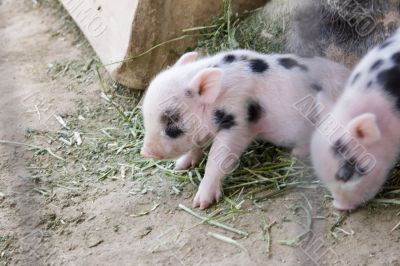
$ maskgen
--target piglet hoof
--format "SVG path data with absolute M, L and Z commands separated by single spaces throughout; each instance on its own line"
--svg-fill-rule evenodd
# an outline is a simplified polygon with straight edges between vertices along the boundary
M 340 210 L 344 211 L 351 210 L 355 209 L 357 206 L 353 204 L 348 203 L 344 203 L 337 200 L 334 200 L 333 203 L 334 208 Z
M 182 156 L 177 160 L 175 165 L 174 170 L 185 170 L 196 166 L 200 160 L 201 158 L 201 152 L 196 152 L 192 151 Z
M 292 156 L 294 156 L 300 159 L 306 159 L 309 155 L 309 148 L 307 147 L 297 147 L 293 148 L 291 152 Z
M 195 166 L 195 162 L 190 158 L 186 158 L 189 156 L 184 155 L 177 160 L 175 165 L 174 170 L 185 170 L 190 168 L 194 166 Z
M 218 186 L 214 189 L 208 190 L 204 190 L 200 187 L 196 194 L 196 195 L 193 202 L 193 208 L 197 208 L 198 207 L 201 209 L 205 209 L 211 206 L 214 202 L 218 202 L 220 199 L 222 195 L 222 194 Z

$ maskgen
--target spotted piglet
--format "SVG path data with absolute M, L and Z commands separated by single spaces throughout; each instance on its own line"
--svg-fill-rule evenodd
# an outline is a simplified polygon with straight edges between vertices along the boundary
M 400 30 L 398 33 L 379 46 L 371 50 L 361 61 L 353 72 L 342 95 L 334 106 L 330 114 L 321 119 L 320 126 L 312 138 L 311 152 L 313 164 L 317 174 L 326 184 L 334 198 L 334 207 L 344 210 L 350 210 L 355 208 L 374 197 L 381 188 L 395 162 L 400 150 Z
M 152 80 L 144 99 L 143 109 L 145 133 L 144 142 L 141 152 L 143 156 L 158 159 L 170 159 L 179 157 L 175 169 L 185 169 L 196 165 L 202 157 L 204 148 L 211 145 L 204 176 L 192 205 L 204 209 L 221 197 L 221 181 L 224 175 L 234 169 L 241 154 L 255 138 L 262 139 L 277 145 L 291 148 L 294 155 L 306 157 L 309 153 L 309 145 L 313 129 L 304 117 L 293 108 L 293 104 L 305 96 L 321 94 L 327 101 L 336 99 L 350 73 L 346 67 L 323 58 L 301 58 L 294 55 L 267 55 L 245 50 L 218 53 L 213 56 L 197 60 L 197 53 L 193 52 L 183 55 L 174 66 L 162 72 Z

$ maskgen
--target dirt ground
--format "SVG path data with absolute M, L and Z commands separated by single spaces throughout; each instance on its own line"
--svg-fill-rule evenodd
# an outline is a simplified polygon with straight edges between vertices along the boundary
M 331 208 L 331 202 L 325 189 L 320 187 L 291 190 L 266 201 L 255 204 L 248 198 L 240 206 L 240 214 L 227 217 L 223 222 L 250 234 L 246 237 L 208 225 L 178 208 L 179 203 L 189 207 L 196 187 L 190 184 L 181 185 L 175 180 L 158 172 L 145 178 L 115 178 L 99 179 L 84 173 L 85 169 L 69 169 L 69 164 L 61 163 L 59 169 L 39 180 L 31 147 L 13 144 L 0 145 L 0 265 L 399 265 L 400 229 L 391 231 L 400 220 L 400 205 L 370 204 L 360 210 L 350 213 L 341 213 Z M 91 72 L 90 64 L 94 57 L 93 53 L 75 33 L 64 29 L 63 20 L 48 8 L 37 4 L 33 1 L 15 0 L 0 0 L 0 87 L 2 95 L 0 99 L 0 139 L 49 147 L 55 147 L 48 139 L 28 136 L 35 131 L 54 133 L 63 129 L 53 115 L 58 115 L 71 120 L 80 113 L 87 112 L 76 120 L 99 129 L 110 119 L 106 112 L 111 112 L 100 96 L 101 87 Z M 306 230 L 307 212 L 292 209 L 300 204 L 307 207 L 312 222 L 311 231 L 298 247 L 282 245 L 279 240 L 293 239 Z M 207 235 L 208 231 L 233 238 L 243 246 L 245 250 Z M 54 74 L 54 68 L 63 65 L 62 73 L 70 73 L 72 67 L 79 66 L 90 70 L 79 74 L 61 75 Z M 261 228 L 263 224 L 270 224 L 270 248 Z M 90 112 L 98 107 L 106 111 L 100 116 L 91 116 Z M 47 154 L 41 163 L 53 163 L 58 160 Z M 195 211 L 205 216 L 211 212 Z M 75 173 L 75 177 L 70 178 L 69 172 Z M 55 153 L 59 156 L 61 152 L 55 148 Z M 74 162 L 80 162 L 77 154 Z M 218 206 L 210 211 L 218 212 Z M 70 66 L 62 62 L 73 62 Z M 62 153 L 68 161 L 68 154 Z

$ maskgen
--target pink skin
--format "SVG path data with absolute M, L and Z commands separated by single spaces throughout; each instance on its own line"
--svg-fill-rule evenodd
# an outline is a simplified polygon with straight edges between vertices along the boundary
M 307 120 L 293 107 L 294 103 L 306 95 L 318 93 L 310 88 L 310 82 L 318 82 L 324 89 L 321 93 L 333 100 L 338 96 L 349 74 L 347 68 L 328 60 L 320 58 L 301 58 L 289 55 L 308 67 L 308 72 L 298 68 L 287 69 L 278 64 L 278 58 L 286 55 L 266 55 L 244 50 L 221 53 L 196 61 L 197 53 L 189 53 L 182 56 L 174 66 L 162 72 L 151 82 L 143 103 L 145 134 L 142 156 L 158 159 L 170 159 L 178 157 L 175 169 L 185 169 L 197 165 L 203 154 L 203 149 L 211 144 L 204 177 L 194 198 L 193 207 L 206 208 L 221 198 L 221 181 L 224 176 L 235 168 L 239 157 L 252 141 L 257 138 L 266 140 L 277 145 L 293 148 L 293 153 L 302 156 L 308 156 L 312 128 Z M 168 137 L 165 132 L 166 125 L 162 118 L 167 110 L 179 110 L 179 125 L 185 133 L 176 138 Z M 228 128 L 219 128 L 215 121 L 215 109 L 223 109 L 226 113 L 234 116 L 234 123 Z M 252 122 L 248 121 L 247 112 L 249 100 L 256 100 L 262 108 L 260 119 Z M 268 69 L 262 73 L 253 73 L 250 68 L 248 59 L 261 59 L 268 63 Z M 223 59 L 228 53 L 238 58 L 247 58 L 224 64 Z
M 254 136 L 246 130 L 241 129 L 234 132 L 220 131 L 215 138 L 210 151 L 204 177 L 199 187 L 193 202 L 193 207 L 200 207 L 201 210 L 211 205 L 215 201 L 219 201 L 221 197 L 221 180 L 224 175 L 232 170 L 237 161 L 237 160 L 250 143 Z M 229 150 L 225 148 L 229 146 Z
M 399 143 L 389 131 L 386 123 L 392 120 L 392 124 L 397 127 L 396 131 L 400 130 L 400 124 L 393 120 L 394 117 L 378 120 L 381 116 L 385 116 L 385 112 L 393 112 L 384 106 L 381 114 L 377 116 L 377 113 L 363 112 L 352 119 L 341 117 L 338 113 L 345 111 L 343 107 L 333 109 L 332 116 L 338 118 L 337 127 L 328 133 L 317 130 L 314 134 L 311 144 L 311 155 L 315 171 L 331 192 L 334 198 L 333 204 L 335 208 L 342 210 L 351 210 L 356 208 L 375 196 L 382 186 L 386 179 L 387 175 L 394 163 L 396 158 Z M 367 158 L 371 169 L 366 175 L 356 176 L 345 182 L 336 178 L 341 159 L 354 157 L 362 161 L 362 158 Z M 348 151 L 342 153 L 338 156 L 334 154 L 332 146 L 342 135 L 346 135 L 344 143 L 354 143 Z M 357 125 L 351 122 L 362 116 L 367 117 L 366 119 L 371 119 L 369 122 L 364 120 L 356 121 Z M 371 101 L 367 109 L 373 105 L 373 102 L 379 104 L 376 97 L 371 97 Z M 385 106 L 391 106 L 386 101 Z
M 164 159 L 162 157 L 156 154 L 152 153 L 153 152 L 149 150 L 145 147 L 142 147 L 140 154 L 144 157 L 146 157 L 160 160 Z
M 382 187 L 386 180 L 389 172 L 395 163 L 400 149 L 400 116 L 399 111 L 395 105 L 395 98 L 387 93 L 382 85 L 377 81 L 376 77 L 380 72 L 393 66 L 391 56 L 400 50 L 400 33 L 391 39 L 394 41 L 390 46 L 384 49 L 375 48 L 365 57 L 355 69 L 342 95 L 338 100 L 330 114 L 334 121 L 331 125 L 330 130 L 324 130 L 326 124 L 319 127 L 312 138 L 311 147 L 311 156 L 316 173 L 326 185 L 334 197 L 333 207 L 342 210 L 352 210 L 365 203 L 376 195 Z M 338 171 L 341 159 L 353 157 L 359 160 L 367 156 L 374 160 L 366 174 L 359 176 L 355 175 L 346 182 L 337 178 Z M 356 148 L 351 148 L 345 153 L 336 156 L 331 147 L 345 133 L 347 141 L 351 140 L 355 144 L 351 147 L 357 147 L 364 152 L 356 152 Z M 371 71 L 371 66 L 378 60 L 383 60 L 380 70 Z M 357 73 L 361 73 L 355 83 L 351 81 Z M 371 85 L 370 80 L 376 81 Z

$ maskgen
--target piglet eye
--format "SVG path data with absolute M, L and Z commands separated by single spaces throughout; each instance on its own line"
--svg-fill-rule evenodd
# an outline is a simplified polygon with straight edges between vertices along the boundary
M 161 116 L 161 123 L 166 124 L 171 124 L 178 123 L 181 119 L 181 115 L 178 110 L 170 109 L 169 109 L 165 111 L 164 112 Z

